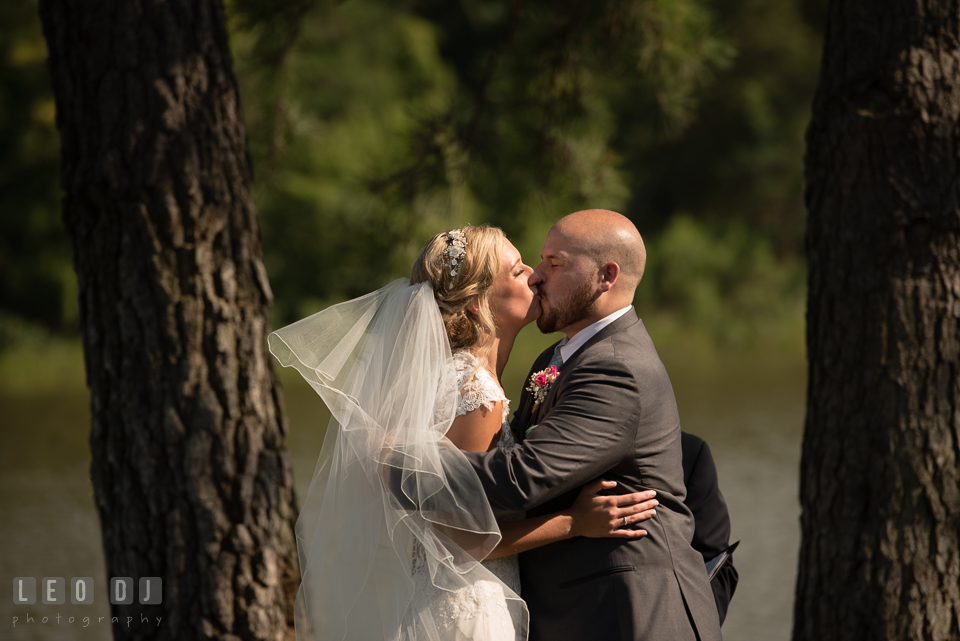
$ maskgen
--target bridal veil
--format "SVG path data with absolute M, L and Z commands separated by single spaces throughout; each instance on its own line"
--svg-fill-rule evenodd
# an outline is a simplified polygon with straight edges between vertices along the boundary
M 329 407 L 331 415 L 316 470 L 296 526 L 302 581 L 295 605 L 297 640 L 438 641 L 487 638 L 469 619 L 476 616 L 458 602 L 458 596 L 480 584 L 500 583 L 506 598 L 511 639 L 526 639 L 527 613 L 522 601 L 479 563 L 500 541 L 499 529 L 475 472 L 461 452 L 444 436 L 456 413 L 457 395 L 453 358 L 431 286 L 399 280 L 368 295 L 331 307 L 270 334 L 268 346 L 282 365 L 295 367 Z M 440 620 L 451 615 L 462 620 L 452 627 Z

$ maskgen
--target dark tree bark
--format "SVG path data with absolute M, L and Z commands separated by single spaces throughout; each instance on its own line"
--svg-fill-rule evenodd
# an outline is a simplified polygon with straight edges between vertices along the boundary
M 258 227 L 251 195 L 251 170 L 220 0 L 43 0 L 41 11 L 62 141 L 63 218 L 72 239 L 92 417 L 92 477 L 102 528 L 108 577 L 162 577 L 163 605 L 111 606 L 122 622 L 114 627 L 115 639 L 279 639 L 289 636 L 298 577 L 293 530 L 295 515 L 290 458 L 284 446 L 287 425 L 266 344 L 272 297 L 262 261 Z M 125 625 L 128 614 L 138 621 L 141 614 L 163 617 L 161 625 Z
M 808 134 L 807 177 L 809 284 L 808 314 L 809 390 L 801 470 L 802 536 L 794 627 L 794 640 L 960 640 L 960 314 L 960 2 L 956 0 L 836 0 L 830 3 L 821 75 Z

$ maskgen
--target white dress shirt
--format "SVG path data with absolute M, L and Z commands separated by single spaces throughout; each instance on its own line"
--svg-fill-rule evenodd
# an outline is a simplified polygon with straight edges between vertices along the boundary
M 598 333 L 604 328 L 621 317 L 634 307 L 630 305 L 622 309 L 618 310 L 588 326 L 576 333 L 572 339 L 568 339 L 565 335 L 558 346 L 563 362 L 567 362 L 587 341 Z

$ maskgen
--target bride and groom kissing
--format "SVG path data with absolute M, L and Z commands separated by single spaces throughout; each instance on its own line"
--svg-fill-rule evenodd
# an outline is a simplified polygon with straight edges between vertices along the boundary
M 718 613 L 701 555 L 690 546 L 695 522 L 684 501 L 680 422 L 670 380 L 632 303 L 647 258 L 640 234 L 627 218 L 607 210 L 586 210 L 563 217 L 548 233 L 536 270 L 525 265 L 514 246 L 495 228 L 471 227 L 439 233 L 421 250 L 409 281 L 397 281 L 367 296 L 332 307 L 271 334 L 270 349 L 283 365 L 296 367 L 330 408 L 332 417 L 309 492 L 296 527 L 302 582 L 296 605 L 297 639 L 564 640 L 594 639 L 714 641 L 720 638 Z M 499 380 L 519 330 L 534 320 L 543 333 L 562 332 L 565 336 L 536 360 L 512 421 Z

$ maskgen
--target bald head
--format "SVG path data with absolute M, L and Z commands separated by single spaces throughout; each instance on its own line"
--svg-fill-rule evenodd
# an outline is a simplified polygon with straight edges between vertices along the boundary
M 623 215 L 612 211 L 600 209 L 591 209 L 572 213 L 558 221 L 550 231 L 559 234 L 581 253 L 595 261 L 598 266 L 613 262 L 621 268 L 617 287 L 632 300 L 633 294 L 643 275 L 646 259 L 645 248 L 640 234 L 633 223 Z

